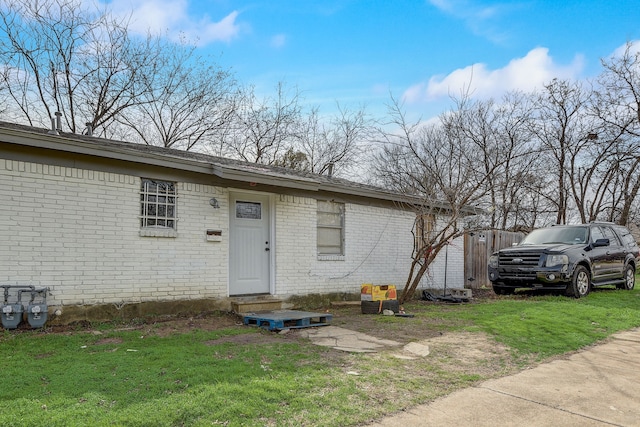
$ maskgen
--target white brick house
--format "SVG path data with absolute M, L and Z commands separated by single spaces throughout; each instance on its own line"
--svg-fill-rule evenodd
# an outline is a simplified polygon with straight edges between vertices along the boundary
M 413 244 L 412 229 L 415 213 L 401 207 L 402 197 L 384 190 L 331 177 L 307 174 L 191 153 L 70 134 L 52 135 L 45 130 L 0 122 L 0 284 L 28 284 L 50 288 L 50 307 L 207 299 L 226 301 L 232 296 L 255 294 L 271 295 L 279 298 L 316 293 L 356 293 L 362 283 L 395 284 L 402 289 L 408 272 Z M 461 258 L 464 249 L 451 246 L 447 276 L 450 284 L 464 284 Z M 425 287 L 442 287 L 444 272 L 442 255 L 426 279 Z

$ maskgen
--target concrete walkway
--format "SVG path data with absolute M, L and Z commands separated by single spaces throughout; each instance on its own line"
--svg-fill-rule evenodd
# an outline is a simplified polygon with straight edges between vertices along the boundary
M 640 426 L 640 328 L 614 335 L 610 341 L 574 354 L 565 359 L 555 360 L 514 375 L 484 382 L 475 387 L 464 389 L 430 403 L 387 417 L 376 423 L 369 425 L 378 427 L 469 426 Z
M 299 333 L 302 337 L 309 338 L 313 343 L 317 345 L 335 348 L 335 349 L 349 352 L 366 353 L 376 352 L 388 347 L 395 347 L 402 344 L 395 341 L 376 338 L 362 333 L 334 326 L 324 326 L 326 327 L 304 329 L 300 329 Z

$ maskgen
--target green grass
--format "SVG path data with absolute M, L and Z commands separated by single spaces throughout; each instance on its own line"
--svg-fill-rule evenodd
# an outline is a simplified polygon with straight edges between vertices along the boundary
M 109 325 L 96 325 L 97 334 L 81 331 L 59 334 L 42 331 L 0 331 L 0 425 L 25 426 L 45 425 L 50 426 L 203 426 L 217 425 L 240 426 L 339 426 L 356 425 L 402 408 L 420 403 L 488 378 L 485 373 L 447 371 L 430 358 L 408 361 L 381 355 L 364 355 L 343 353 L 247 327 L 235 326 L 215 331 L 198 330 L 164 336 L 144 333 L 140 330 L 118 330 Z M 640 291 L 596 291 L 581 300 L 555 296 L 515 296 L 462 305 L 411 303 L 404 306 L 416 315 L 415 319 L 374 316 L 371 324 L 393 329 L 430 327 L 435 331 L 481 331 L 510 348 L 515 360 L 538 360 L 578 349 L 603 339 L 618 331 L 640 326 Z M 239 334 L 270 334 L 272 340 L 243 345 L 218 339 Z
M 271 421 L 295 419 L 300 411 L 319 403 L 326 405 L 325 413 L 338 419 L 351 408 L 343 406 L 358 392 L 346 380 L 330 381 L 336 379 L 332 368 L 322 357 L 324 349 L 286 342 L 254 345 L 207 345 L 207 341 L 218 339 L 220 333 L 199 331 L 165 337 L 141 337 L 139 330 L 95 335 L 79 333 L 69 335 L 39 334 L 4 335 L 1 349 L 3 386 L 0 390 L 0 417 L 3 425 L 36 425 L 46 418 L 46 425 L 87 425 L 87 419 L 93 425 L 209 425 L 216 420 L 234 425 L 263 425 Z M 315 410 L 309 418 L 319 417 Z M 249 333 L 261 333 L 251 329 Z
M 587 298 L 575 299 L 562 296 L 524 296 L 518 295 L 485 302 L 481 304 L 441 306 L 434 310 L 425 312 L 421 316 L 437 318 L 444 329 L 462 329 L 485 332 L 512 349 L 516 357 L 542 359 L 582 348 L 605 338 L 618 331 L 640 326 L 640 290 L 630 291 L 602 289 L 592 292 Z

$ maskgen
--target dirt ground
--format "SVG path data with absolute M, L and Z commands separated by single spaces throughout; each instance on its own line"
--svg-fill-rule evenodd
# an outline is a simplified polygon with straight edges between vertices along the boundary
M 328 314 L 332 315 L 331 325 L 337 326 L 369 334 L 384 339 L 390 339 L 406 343 L 413 341 L 441 336 L 437 329 L 432 328 L 412 317 L 399 322 L 387 322 L 381 321 L 381 315 L 362 314 L 358 301 L 350 305 L 337 304 L 326 307 L 303 308 L 302 310 Z M 174 333 L 186 332 L 196 329 L 213 331 L 235 326 L 243 326 L 243 318 L 232 312 L 212 312 L 193 316 L 162 316 L 136 320 L 126 324 L 113 326 L 118 329 L 143 330 L 156 335 L 165 336 Z M 66 333 L 92 330 L 92 325 L 87 322 L 82 322 L 68 325 L 59 325 L 46 327 L 44 331 L 48 333 Z M 473 290 L 473 297 L 469 304 L 477 304 L 497 297 L 492 290 Z M 412 307 L 419 310 L 430 305 L 446 303 L 415 300 L 407 305 L 406 309 L 409 314 Z M 26 324 L 21 324 L 20 329 L 31 330 Z M 290 335 L 295 336 L 296 329 L 291 329 Z M 267 338 L 272 333 L 266 333 Z
M 379 314 L 362 314 L 360 304 L 322 307 L 303 307 L 304 311 L 328 313 L 332 315 L 331 325 L 360 332 L 380 338 L 397 341 L 400 345 L 363 355 L 345 352 L 327 347 L 322 348 L 322 357 L 348 375 L 366 375 L 381 381 L 360 381 L 358 386 L 366 393 L 369 402 L 402 402 L 403 407 L 408 407 L 446 395 L 454 391 L 488 379 L 509 375 L 523 369 L 523 361 L 514 359 L 510 350 L 483 333 L 460 331 L 455 319 L 439 319 L 432 316 L 398 317 Z M 243 324 L 242 318 L 233 313 L 216 312 L 188 317 L 162 317 L 112 326 L 116 329 L 139 330 L 144 335 L 164 336 L 198 330 L 214 331 L 229 328 L 247 329 L 247 333 L 227 334 L 204 343 L 213 346 L 225 343 L 256 346 L 285 341 L 297 341 L 305 345 L 311 345 L 302 330 L 292 329 L 285 333 L 273 332 Z M 46 328 L 43 333 L 91 333 L 97 335 L 103 334 L 94 325 L 82 324 Z M 404 306 L 407 314 L 430 311 L 437 302 L 416 300 Z M 498 297 L 490 290 L 473 290 L 473 300 L 465 304 L 481 304 Z M 410 343 L 422 349 L 427 348 L 427 354 L 416 355 L 403 346 Z M 95 344 L 113 344 L 112 338 L 106 336 Z
M 365 333 L 383 339 L 390 339 L 404 343 L 433 338 L 443 340 L 440 328 L 429 322 L 437 322 L 437 319 L 430 321 L 419 317 L 407 318 L 402 321 L 385 322 L 381 315 L 371 314 L 362 314 L 359 304 L 356 302 L 350 305 L 337 304 L 327 307 L 306 308 L 302 310 L 331 314 L 331 325 Z M 193 316 L 164 316 L 137 320 L 128 324 L 114 325 L 115 329 L 144 330 L 148 334 L 164 336 L 175 333 L 186 332 L 196 329 L 211 331 L 236 326 L 243 326 L 242 318 L 234 313 L 214 312 Z M 92 325 L 88 323 L 54 326 L 44 329 L 49 333 L 66 333 L 92 330 Z M 497 297 L 491 290 L 473 290 L 473 299 L 467 304 L 478 304 Z M 408 315 L 412 308 L 419 311 L 426 309 L 431 305 L 446 303 L 415 300 L 406 306 Z M 265 333 L 243 335 L 232 339 L 243 340 L 267 340 L 276 333 L 264 331 Z M 296 330 L 292 329 L 288 334 L 292 338 L 296 338 Z
M 379 315 L 363 315 L 357 301 L 352 305 L 333 305 L 326 307 L 306 307 L 301 310 L 332 314 L 331 324 L 369 334 L 382 338 L 408 342 L 440 335 L 429 328 L 422 327 L 411 319 L 407 319 L 401 326 L 386 327 L 384 323 L 379 322 Z M 234 313 L 228 312 L 212 312 L 193 316 L 162 316 L 140 319 L 115 327 L 119 329 L 146 330 L 161 336 L 198 329 L 211 331 L 236 326 L 242 326 L 243 322 L 241 317 Z M 88 322 L 80 322 L 75 324 L 48 326 L 43 330 L 48 333 L 68 333 L 76 331 L 88 331 L 92 329 L 92 325 Z M 487 300 L 498 298 L 491 290 L 485 289 L 473 290 L 473 297 L 470 303 L 481 303 Z M 413 306 L 427 306 L 433 304 L 445 304 L 416 300 L 408 305 Z M 18 329 L 32 330 L 24 321 Z M 295 330 L 290 331 L 295 334 Z
M 381 314 L 362 314 L 360 307 L 357 303 L 353 305 L 330 306 L 304 310 L 332 314 L 331 325 L 364 333 L 383 339 L 387 339 L 406 344 L 416 341 L 430 348 L 430 362 L 447 371 L 490 377 L 511 372 L 516 370 L 516 363 L 510 357 L 508 349 L 481 333 L 459 332 L 450 332 L 448 327 L 438 324 L 438 320 L 417 317 L 385 319 Z M 258 329 L 254 326 L 243 326 L 242 318 L 233 313 L 215 312 L 189 317 L 160 317 L 138 322 L 134 324 L 116 325 L 115 329 L 140 330 L 146 335 L 165 336 L 197 329 L 213 331 L 231 327 L 250 328 L 255 329 L 256 333 L 236 334 L 207 342 L 210 346 L 230 342 L 241 345 L 261 345 L 283 340 L 306 340 L 298 330 L 292 329 L 285 334 Z M 55 326 L 47 329 L 46 333 L 63 333 L 86 332 L 100 334 L 88 325 Z M 467 304 L 478 304 L 497 297 L 491 290 L 473 290 L 473 300 Z M 414 301 L 406 306 L 407 312 L 426 310 L 432 305 L 445 303 L 425 301 Z M 402 346 L 384 350 L 379 357 L 397 356 L 402 359 Z M 337 359 L 342 358 L 341 352 L 335 349 Z M 105 344 L 109 343 L 109 338 L 105 338 Z

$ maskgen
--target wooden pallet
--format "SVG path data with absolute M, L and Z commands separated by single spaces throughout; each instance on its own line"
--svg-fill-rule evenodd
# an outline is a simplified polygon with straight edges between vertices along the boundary
M 292 310 L 280 310 L 276 311 L 247 314 L 243 316 L 243 321 L 244 325 L 256 326 L 272 330 L 280 330 L 321 326 L 327 326 L 332 318 L 332 314 L 307 312 Z

